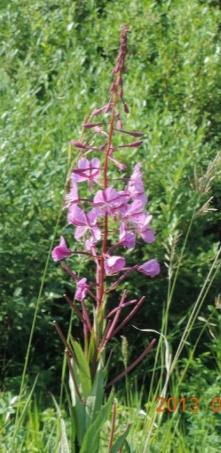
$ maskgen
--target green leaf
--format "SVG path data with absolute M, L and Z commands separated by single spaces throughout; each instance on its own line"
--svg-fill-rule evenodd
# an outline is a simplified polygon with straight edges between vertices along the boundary
M 92 385 L 91 380 L 89 365 L 86 358 L 84 353 L 79 343 L 76 341 L 72 339 L 71 341 L 77 360 L 77 364 L 75 360 L 73 367 L 74 365 L 74 370 L 75 372 L 78 385 L 81 392 L 85 398 L 90 395 Z
M 90 336 L 89 347 L 88 355 L 88 359 L 90 362 L 93 358 L 95 352 L 96 346 L 96 336 L 94 331 L 93 330 Z
M 69 448 L 68 438 L 67 435 L 65 422 L 63 418 L 61 418 L 60 421 L 61 432 L 60 447 L 60 453 L 71 453 L 70 449 Z
M 124 433 L 120 436 L 119 437 L 116 441 L 111 449 L 110 453 L 118 453 L 120 448 L 122 448 L 126 441 L 126 438 L 130 429 L 130 425 L 128 425 L 128 426 Z M 127 448 L 129 447 L 130 449 L 128 442 L 127 444 Z
M 133 447 L 132 449 L 131 447 L 126 439 L 125 438 L 124 446 L 126 449 L 127 453 L 136 453 Z
M 113 398 L 111 394 L 107 402 L 101 409 L 94 421 L 90 426 L 84 438 L 80 451 L 80 453 L 87 453 L 89 452 L 98 453 L 99 449 L 100 432 L 101 432 L 102 425 L 105 423 L 109 416 L 109 414 L 111 410 Z
M 75 407 L 77 403 L 78 398 L 76 392 L 75 387 L 75 383 L 74 385 L 73 379 L 69 370 L 69 379 L 68 381 L 69 387 L 71 398 L 72 406 Z M 71 364 L 72 366 L 72 362 L 71 360 Z
M 88 421 L 88 417 L 87 415 L 85 406 L 78 400 L 75 407 L 74 408 L 74 415 L 76 428 L 76 432 L 79 445 L 81 445 L 84 439 L 87 429 Z
M 62 453 L 71 453 L 71 451 L 69 447 L 68 437 L 67 435 L 65 422 L 62 416 L 60 408 L 54 397 L 52 396 L 57 412 L 59 420 L 60 429 L 60 433 L 59 448 L 59 452 Z
M 100 409 L 103 403 L 104 398 L 104 394 L 106 382 L 106 378 L 107 372 L 106 368 L 102 366 L 101 362 L 100 362 L 97 368 L 97 369 L 92 389 L 91 396 L 93 403 L 92 411 L 91 415 L 92 419 Z

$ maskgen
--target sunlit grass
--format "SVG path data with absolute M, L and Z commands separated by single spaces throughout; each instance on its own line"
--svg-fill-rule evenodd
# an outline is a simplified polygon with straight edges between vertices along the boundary
M 157 2 L 153 0 L 129 1 L 47 2 L 40 0 L 33 2 L 3 1 L 0 6 L 1 37 L 0 102 L 1 141 L 0 160 L 2 165 L 0 195 L 2 221 L 0 250 L 2 290 L 0 312 L 2 391 L 0 395 L 0 453 L 55 453 L 73 453 L 73 427 L 70 397 L 68 393 L 65 356 L 62 363 L 62 347 L 52 327 L 53 318 L 60 320 L 66 332 L 70 331 L 70 314 L 63 302 L 63 290 L 69 284 L 50 262 L 50 252 L 63 224 L 63 195 L 67 171 L 77 157 L 67 143 L 79 135 L 79 126 L 90 109 L 106 102 L 106 93 L 116 52 L 120 25 L 127 22 L 131 30 L 129 38 L 128 72 L 125 78 L 125 91 L 132 111 L 128 118 L 129 127 L 145 131 L 144 144 L 140 157 L 154 219 L 158 239 L 150 251 L 155 253 L 162 265 L 162 275 L 155 283 L 144 286 L 141 280 L 133 278 L 128 288 L 139 296 L 144 289 L 147 295 L 147 302 L 129 330 L 121 334 L 129 337 L 131 356 L 153 336 L 158 339 L 157 346 L 152 352 L 152 359 L 142 364 L 140 375 L 128 375 L 116 389 L 116 436 L 123 433 L 130 422 L 128 442 L 131 452 L 216 453 L 220 448 L 220 413 L 212 410 L 211 401 L 220 394 L 221 342 L 220 287 L 220 199 L 221 194 L 220 115 L 220 11 L 218 2 L 194 1 Z M 184 396 L 189 402 L 194 395 L 201 401 L 199 412 L 192 413 L 189 405 L 184 413 L 180 404 L 174 412 L 157 413 L 157 399 L 160 395 L 180 399 Z M 108 419 L 102 432 L 101 453 L 106 453 L 111 430 L 111 419 Z M 136 151 L 129 154 L 121 152 L 120 157 L 130 167 L 137 160 Z M 120 346 L 112 369 L 126 366 L 126 356 L 120 357 Z M 137 258 L 149 259 L 149 247 L 139 247 Z M 79 264 L 83 270 L 85 265 L 83 260 Z

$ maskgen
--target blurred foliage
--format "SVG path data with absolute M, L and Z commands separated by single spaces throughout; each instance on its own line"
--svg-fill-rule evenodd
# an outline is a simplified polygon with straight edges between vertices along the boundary
M 122 159 L 130 165 L 141 160 L 158 240 L 151 246 L 141 243 L 128 260 L 141 261 L 156 255 L 162 264 L 162 273 L 158 279 L 149 281 L 141 275 L 134 275 L 128 284 L 128 289 L 137 295 L 147 294 L 146 303 L 135 324 L 142 328 L 159 328 L 162 310 L 167 291 L 167 263 L 174 252 L 175 264 L 193 213 L 198 211 L 213 196 L 210 206 L 217 211 L 210 211 L 204 206 L 202 214 L 196 216 L 183 260 L 181 273 L 177 283 L 171 310 L 170 327 L 176 332 L 177 321 L 187 313 L 198 293 L 210 266 L 219 240 L 221 231 L 220 204 L 221 187 L 220 183 L 221 99 L 221 18 L 220 3 L 215 1 L 177 0 L 172 1 L 148 0 L 135 1 L 79 0 L 39 0 L 35 1 L 15 0 L 8 2 L 2 0 L 0 7 L 1 62 L 0 69 L 1 166 L 0 206 L 2 215 L 0 252 L 1 256 L 1 304 L 0 308 L 1 356 L 1 370 L 7 386 L 16 386 L 16 378 L 21 372 L 36 301 L 43 272 L 63 198 L 64 186 L 69 163 L 68 146 L 69 139 L 78 138 L 82 121 L 91 109 L 106 102 L 112 69 L 118 47 L 120 25 L 126 23 L 130 26 L 129 45 L 125 91 L 130 113 L 124 126 L 145 131 L 145 138 L 142 150 L 121 154 Z M 66 331 L 70 312 L 62 297 L 65 287 L 72 291 L 71 283 L 50 260 L 34 337 L 32 356 L 32 374 L 41 369 L 42 385 L 56 386 L 56 378 L 61 365 L 62 347 L 50 323 L 56 317 Z M 146 338 L 130 327 L 122 332 L 128 337 L 132 356 L 134 343 L 142 345 Z M 217 292 L 218 276 L 208 299 L 212 303 Z M 65 216 L 62 210 L 57 237 L 65 224 Z M 141 376 L 147 372 L 145 363 L 140 369 Z M 81 259 L 80 266 L 83 274 L 86 265 Z M 77 327 L 76 334 L 81 335 Z

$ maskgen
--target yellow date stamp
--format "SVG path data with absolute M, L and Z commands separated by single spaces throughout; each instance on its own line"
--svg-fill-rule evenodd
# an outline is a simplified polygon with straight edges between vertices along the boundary
M 173 397 L 175 396 L 165 397 L 159 396 L 156 401 L 156 412 L 159 413 L 168 413 L 168 414 L 177 412 L 184 413 L 188 412 L 193 414 L 198 412 L 202 410 L 205 405 L 201 404 L 203 403 L 201 398 L 196 396 L 189 396 Z M 215 396 L 208 401 L 208 407 L 211 412 L 216 413 L 221 413 L 221 396 Z

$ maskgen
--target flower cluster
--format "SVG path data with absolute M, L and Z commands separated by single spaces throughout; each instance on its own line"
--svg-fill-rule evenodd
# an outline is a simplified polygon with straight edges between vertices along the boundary
M 96 108 L 84 123 L 82 135 L 80 140 L 72 140 L 71 145 L 82 154 L 76 165 L 72 170 L 70 178 L 70 189 L 65 198 L 65 206 L 67 210 L 67 223 L 74 227 L 74 239 L 80 246 L 81 251 L 71 251 L 62 235 L 59 243 L 52 251 L 52 257 L 54 261 L 62 261 L 68 259 L 75 253 L 81 253 L 87 256 L 96 264 L 96 283 L 88 283 L 87 278 L 76 274 L 66 264 L 62 267 L 70 274 L 76 283 L 75 300 L 81 302 L 81 311 L 74 305 L 77 314 L 83 323 L 86 334 L 93 328 L 84 300 L 88 295 L 94 299 L 96 303 L 95 318 L 97 312 L 106 302 L 106 295 L 117 287 L 120 282 L 131 272 L 138 272 L 152 278 L 160 274 L 160 265 L 155 258 L 131 267 L 127 267 L 126 258 L 120 254 L 124 248 L 130 250 L 135 248 L 137 240 L 140 239 L 149 245 L 155 241 L 155 234 L 151 226 L 152 216 L 147 210 L 148 199 L 145 192 L 140 162 L 135 165 L 130 176 L 126 174 L 126 165 L 116 158 L 117 150 L 124 148 L 139 148 L 142 144 L 143 133 L 134 130 L 128 131 L 123 128 L 122 114 L 129 113 L 129 109 L 124 97 L 122 76 L 127 46 L 127 27 L 124 27 L 121 34 L 120 49 L 114 69 L 109 101 L 105 106 Z M 106 343 L 135 313 L 143 303 L 144 297 L 139 300 L 126 301 L 126 294 L 124 291 L 117 310 L 107 314 L 102 309 L 102 316 L 99 316 L 99 322 L 104 326 L 100 329 L 101 335 L 97 342 L 99 351 Z M 121 172 L 116 187 L 110 179 L 109 165 L 114 165 Z M 119 324 L 119 317 L 121 312 L 127 305 L 132 307 L 130 314 Z M 83 198 L 80 193 L 85 182 L 88 186 L 88 198 Z M 125 137 L 125 141 L 119 144 L 119 136 Z M 109 277 L 113 277 L 107 289 L 107 284 Z M 99 121 L 94 122 L 93 117 L 99 117 Z M 96 288 L 96 296 L 93 292 L 92 288 Z M 136 138 L 132 142 L 130 137 Z M 114 253 L 119 248 L 120 252 Z
M 90 160 L 82 157 L 78 162 L 77 167 L 73 169 L 71 176 L 71 187 L 69 192 L 66 197 L 68 213 L 67 218 L 68 224 L 75 226 L 75 231 L 74 236 L 76 241 L 84 240 L 84 249 L 92 254 L 96 260 L 97 256 L 96 247 L 101 240 L 102 233 L 100 224 L 105 215 L 111 218 L 119 224 L 118 237 L 115 245 L 122 246 L 132 250 L 135 246 L 137 236 L 142 238 L 146 243 L 152 243 L 155 239 L 155 235 L 153 230 L 150 226 L 152 217 L 145 209 L 148 200 L 145 194 L 140 164 L 136 164 L 133 170 L 132 174 L 123 190 L 119 191 L 112 187 L 108 187 L 102 190 L 98 190 L 95 194 L 92 200 L 86 200 L 92 207 L 87 212 L 80 207 L 83 203 L 78 196 L 80 182 L 99 183 L 101 176 L 101 161 L 96 157 Z M 104 256 L 104 266 L 106 277 L 118 273 L 126 268 L 126 262 L 124 257 L 112 255 L 107 251 Z M 143 264 L 136 266 L 136 270 L 150 277 L 154 277 L 159 274 L 160 270 L 159 264 L 156 259 L 152 259 Z M 62 235 L 59 245 L 54 248 L 52 255 L 54 261 L 59 261 L 70 257 L 72 253 L 66 244 L 64 237 Z M 86 279 L 81 279 L 80 282 L 84 281 L 84 288 L 81 292 L 81 301 L 87 294 L 87 285 L 85 286 Z M 77 287 L 75 299 L 79 300 L 79 287 Z

